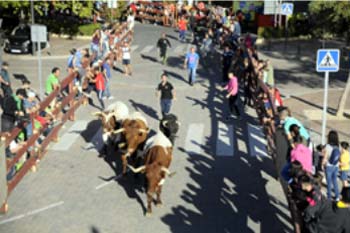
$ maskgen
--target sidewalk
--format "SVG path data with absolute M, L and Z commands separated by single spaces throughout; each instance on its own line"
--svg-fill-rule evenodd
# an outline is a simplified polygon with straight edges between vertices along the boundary
M 323 99 L 323 91 L 318 91 L 320 92 L 316 92 L 299 96 L 292 96 L 284 101 L 284 105 L 289 107 L 292 111 L 292 115 L 301 120 L 303 123 L 310 131 L 312 139 L 316 144 L 321 143 L 322 121 Z M 337 130 L 339 134 L 341 141 L 346 141 L 350 142 L 350 98 L 348 98 L 345 109 L 346 109 L 346 117 L 336 118 L 334 114 L 336 113 L 341 96 L 343 92 L 343 89 L 330 89 L 328 97 L 328 106 L 327 127 L 327 132 L 330 130 Z
M 50 48 L 46 48 L 41 51 L 41 55 L 42 59 L 46 59 L 51 57 L 56 58 L 58 55 L 59 57 L 64 56 L 68 58 L 71 49 L 74 48 L 78 49 L 81 48 L 89 48 L 90 46 L 90 40 L 85 40 L 73 39 L 73 40 L 61 38 L 50 38 L 49 45 L 50 43 Z M 36 55 L 32 56 L 31 54 L 15 54 L 3 53 L 3 59 L 7 61 L 9 61 L 19 59 L 28 60 L 37 59 Z

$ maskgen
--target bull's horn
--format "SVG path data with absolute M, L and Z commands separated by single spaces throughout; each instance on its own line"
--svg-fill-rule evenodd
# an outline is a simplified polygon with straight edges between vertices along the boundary
M 139 132 L 146 133 L 148 133 L 148 130 L 144 129 L 139 129 Z
M 145 168 L 145 165 L 139 167 L 137 168 L 132 167 L 134 166 L 128 165 L 127 165 L 133 173 L 139 173 L 145 170 L 146 166 Z
M 163 167 L 160 169 L 164 172 L 170 177 L 174 176 L 176 173 L 177 172 L 170 172 L 170 170 L 168 169 L 169 168 Z
M 167 126 L 165 125 L 169 122 L 167 121 L 163 121 L 162 124 L 165 128 Z
M 105 114 L 102 112 L 95 112 L 91 114 L 94 116 L 99 116 Z
M 125 129 L 124 128 L 120 128 L 120 129 L 113 131 L 113 134 L 117 134 L 125 131 Z
M 175 122 L 180 126 L 181 126 L 181 122 L 177 121 Z

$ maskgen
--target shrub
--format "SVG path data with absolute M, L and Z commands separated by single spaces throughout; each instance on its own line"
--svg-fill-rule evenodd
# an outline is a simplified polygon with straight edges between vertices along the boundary
M 97 23 L 98 24 L 91 24 L 83 25 L 79 26 L 78 31 L 79 35 L 83 35 L 90 36 L 94 33 L 95 30 L 101 28 L 101 25 Z

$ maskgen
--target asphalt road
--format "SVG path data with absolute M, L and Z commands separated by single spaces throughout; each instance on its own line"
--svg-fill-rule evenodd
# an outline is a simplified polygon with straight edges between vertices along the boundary
M 130 173 L 126 178 L 120 177 L 118 171 L 120 167 L 117 152 L 105 159 L 99 158 L 97 151 L 100 147 L 100 124 L 91 114 L 96 108 L 91 106 L 81 107 L 77 113 L 77 120 L 67 124 L 60 134 L 61 139 L 57 144 L 52 144 L 48 153 L 40 163 L 38 172 L 28 174 L 12 193 L 9 199 L 9 213 L 0 217 L 0 231 L 5 233 L 20 232 L 80 233 L 85 232 L 97 233 L 170 232 L 176 233 L 195 232 L 217 232 L 248 233 L 252 232 L 273 233 L 291 232 L 290 217 L 280 184 L 275 180 L 276 174 L 272 161 L 266 153 L 265 144 L 261 130 L 257 123 L 255 112 L 251 109 L 247 109 L 241 121 L 223 122 L 227 109 L 224 94 L 218 90 L 221 75 L 219 71 L 218 59 L 213 59 L 209 66 L 199 66 L 199 81 L 193 88 L 187 84 L 186 71 L 181 68 L 184 54 L 190 45 L 178 43 L 176 34 L 172 29 L 149 25 L 136 24 L 132 55 L 133 77 L 125 77 L 118 71 L 114 71 L 111 89 L 115 100 L 108 101 L 109 104 L 117 100 L 125 101 L 129 108 L 144 112 L 153 130 L 157 129 L 160 112 L 159 102 L 155 96 L 155 88 L 160 80 L 160 74 L 166 71 L 177 92 L 177 101 L 173 103 L 172 112 L 178 116 L 182 124 L 175 147 L 173 160 L 170 168 L 178 174 L 165 182 L 162 195 L 164 205 L 160 208 L 154 208 L 153 217 L 144 217 L 146 196 L 142 189 L 142 180 L 137 180 Z M 28 56 L 10 56 L 6 55 L 16 72 L 22 72 L 32 79 L 35 89 L 39 86 L 36 81 L 36 61 Z M 169 66 L 164 66 L 157 62 L 156 41 L 163 30 L 169 35 L 172 46 L 169 52 Z M 65 67 L 66 59 L 60 55 L 54 55 L 43 60 L 44 66 L 43 77 L 46 77 L 53 66 Z

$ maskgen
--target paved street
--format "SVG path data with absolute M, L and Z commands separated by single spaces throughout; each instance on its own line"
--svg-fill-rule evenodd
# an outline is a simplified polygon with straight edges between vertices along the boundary
M 68 123 L 60 134 L 61 141 L 51 145 L 48 153 L 40 163 L 38 172 L 28 174 L 12 193 L 9 199 L 9 213 L 0 217 L 0 232 L 73 233 L 89 232 L 94 233 L 115 233 L 162 232 L 184 233 L 189 232 L 274 233 L 291 232 L 290 218 L 286 201 L 279 182 L 275 179 L 276 173 L 272 160 L 267 154 L 264 139 L 253 109 L 247 109 L 242 121 L 223 122 L 227 112 L 226 101 L 218 89 L 221 76 L 219 70 L 219 60 L 215 58 L 209 67 L 199 67 L 199 81 L 194 87 L 188 86 L 186 71 L 182 69 L 184 54 L 190 46 L 177 41 L 177 34 L 171 29 L 148 25 L 136 24 L 135 39 L 132 45 L 132 55 L 133 77 L 125 77 L 118 71 L 114 71 L 111 89 L 115 100 L 108 100 L 107 105 L 119 100 L 126 103 L 131 110 L 137 110 L 144 113 L 152 129 L 157 130 L 160 113 L 159 103 L 155 95 L 155 89 L 163 72 L 167 73 L 177 92 L 177 101 L 173 103 L 172 111 L 180 118 L 181 126 L 175 147 L 173 160 L 170 169 L 178 173 L 172 178 L 168 178 L 164 185 L 162 196 L 164 205 L 160 208 L 154 208 L 152 217 L 144 217 L 146 196 L 142 189 L 141 180 L 136 179 L 130 174 L 124 178 L 119 176 L 120 163 L 118 153 L 105 159 L 97 157 L 101 144 L 100 134 L 101 130 L 100 123 L 90 114 L 98 109 L 91 106 L 81 107 L 77 113 L 76 121 Z M 36 61 L 29 56 L 15 56 L 3 55 L 10 63 L 12 72 L 24 73 L 32 80 L 34 88 L 39 89 L 36 74 Z M 172 47 L 169 52 L 169 66 L 164 66 L 157 62 L 158 55 L 155 44 L 163 30 L 168 34 Z M 61 51 L 43 60 L 43 78 L 46 78 L 53 66 L 66 67 L 66 59 Z M 81 46 L 88 45 L 89 41 L 81 41 Z M 93 93 L 94 103 L 99 102 Z

